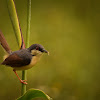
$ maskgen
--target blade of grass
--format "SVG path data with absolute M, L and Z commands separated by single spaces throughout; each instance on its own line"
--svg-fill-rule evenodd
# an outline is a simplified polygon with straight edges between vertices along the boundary
M 13 0 L 7 0 L 7 5 L 9 14 L 12 24 L 16 38 L 19 48 L 20 48 L 22 43 L 21 32 L 21 28 L 20 27 L 18 18 L 15 5 Z
M 30 32 L 30 28 L 31 14 L 31 0 L 27 0 L 28 3 L 26 4 L 28 4 L 27 9 L 27 24 L 26 37 L 26 48 L 30 47 L 29 46 Z M 27 74 L 27 71 L 23 70 L 25 71 L 22 71 L 22 80 L 27 80 L 27 76 L 26 78 Z M 21 93 L 22 95 L 25 94 L 26 90 L 26 85 L 24 84 L 22 84 L 22 89 Z

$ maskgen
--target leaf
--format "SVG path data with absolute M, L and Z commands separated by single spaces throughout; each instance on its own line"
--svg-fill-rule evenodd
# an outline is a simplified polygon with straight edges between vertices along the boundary
M 19 22 L 17 13 L 15 5 L 14 0 L 7 0 L 7 5 L 9 13 L 10 18 L 12 23 L 13 28 L 16 38 L 19 48 L 21 48 L 24 44 L 23 36 L 22 35 L 21 28 Z M 23 46 L 23 48 L 24 48 L 24 47 Z
M 35 98 L 45 98 L 47 100 L 52 100 L 49 96 L 42 91 L 38 89 L 29 89 L 26 93 L 17 99 L 18 100 L 31 100 Z

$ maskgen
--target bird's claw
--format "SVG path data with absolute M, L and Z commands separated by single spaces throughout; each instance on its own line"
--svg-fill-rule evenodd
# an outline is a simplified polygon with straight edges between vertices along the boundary
M 26 80 L 21 80 L 20 82 L 27 85 L 28 83 L 24 81 L 28 81 Z

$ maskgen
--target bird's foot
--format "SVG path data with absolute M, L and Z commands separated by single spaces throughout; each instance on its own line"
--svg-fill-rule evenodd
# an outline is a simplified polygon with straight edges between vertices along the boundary
M 27 85 L 28 83 L 24 81 L 28 81 L 26 80 L 21 80 L 20 82 Z

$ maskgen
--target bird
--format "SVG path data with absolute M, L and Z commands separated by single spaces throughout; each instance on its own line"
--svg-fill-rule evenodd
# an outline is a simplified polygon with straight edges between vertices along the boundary
M 26 80 L 21 80 L 16 71 L 19 70 L 27 70 L 33 67 L 40 59 L 43 54 L 43 53 L 47 53 L 49 56 L 49 52 L 46 50 L 44 48 L 41 44 L 33 44 L 28 48 L 22 49 L 15 51 L 12 52 L 9 47 L 7 43 L 5 43 L 3 44 L 3 42 L 1 42 L 2 47 L 3 47 L 8 54 L 1 64 L 1 65 L 5 65 L 13 68 L 13 70 L 20 81 L 21 83 L 26 84 L 27 84 Z M 2 37 L 1 39 L 2 34 L 0 34 L 0 41 L 2 39 Z M 5 40 L 4 36 L 3 39 L 3 40 Z M 3 45 L 5 44 L 7 45 Z

